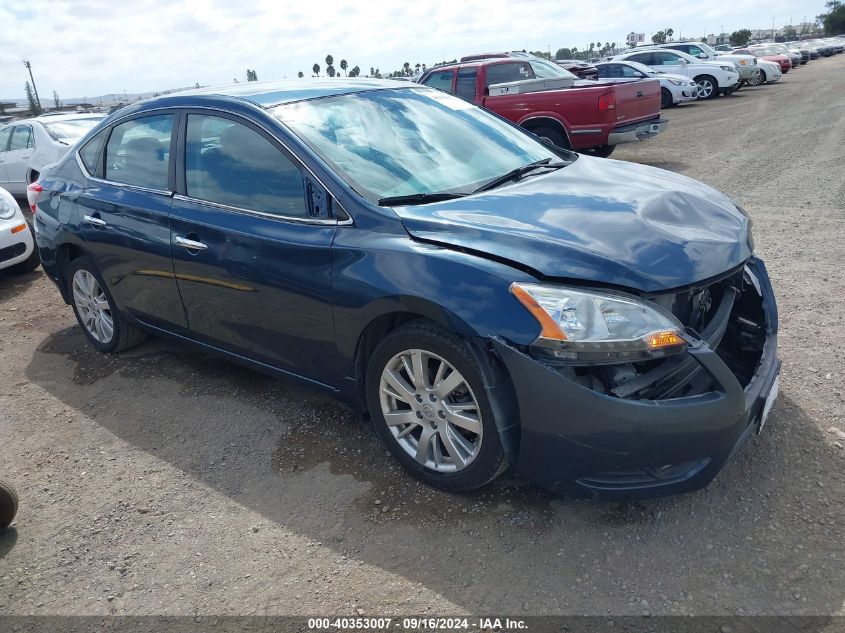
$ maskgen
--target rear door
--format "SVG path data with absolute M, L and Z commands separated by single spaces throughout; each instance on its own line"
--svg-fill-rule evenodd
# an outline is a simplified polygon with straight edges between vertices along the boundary
M 3 165 L 6 175 L 7 188 L 11 193 L 19 195 L 26 193 L 26 179 L 31 157 L 34 151 L 35 145 L 34 133 L 31 124 L 15 125 L 12 131 L 8 149 L 2 156 Z
M 179 182 L 171 217 L 174 268 L 193 338 L 298 375 L 319 380 L 337 356 L 332 312 L 331 245 L 338 224 L 329 217 L 327 192 L 275 138 L 254 122 L 232 114 L 199 110 L 187 112 L 185 126 L 181 128 Z
M 171 253 L 169 218 L 175 174 L 174 152 L 177 111 L 165 110 L 140 114 L 113 125 L 100 149 L 98 134 L 80 150 L 80 159 L 88 170 L 93 169 L 86 188 L 76 201 L 81 233 L 114 299 L 125 312 L 148 324 L 170 330 L 186 329 L 187 323 L 173 272 Z M 92 159 L 97 152 L 102 152 L 98 159 Z
M 657 51 L 653 52 L 654 62 L 652 65 L 656 69 L 666 73 L 690 76 L 694 74 L 686 60 L 672 51 Z

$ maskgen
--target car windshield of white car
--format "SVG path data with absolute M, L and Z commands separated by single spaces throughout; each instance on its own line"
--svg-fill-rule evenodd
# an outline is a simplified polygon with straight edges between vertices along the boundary
M 91 129 L 99 123 L 102 119 L 98 118 L 85 118 L 59 121 L 43 124 L 51 138 L 59 142 L 67 144 L 72 144 L 87 133 Z

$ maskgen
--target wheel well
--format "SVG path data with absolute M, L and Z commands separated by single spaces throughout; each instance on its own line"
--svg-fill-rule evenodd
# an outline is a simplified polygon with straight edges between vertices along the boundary
M 56 262 L 57 273 L 61 280 L 60 289 L 63 297 L 66 303 L 70 304 L 70 298 L 67 288 L 67 281 L 65 277 L 65 272 L 72 261 L 88 254 L 84 249 L 74 244 L 63 244 L 57 249 Z
M 30 184 L 36 181 L 40 175 L 40 171 L 33 169 L 29 169 L 28 171 L 27 178 L 28 184 Z
M 565 127 L 558 120 L 551 118 L 534 118 L 524 121 L 520 126 L 527 130 L 533 132 L 538 128 L 545 127 L 551 127 L 557 130 L 563 135 L 570 147 L 571 147 L 571 140 Z
M 515 463 L 519 449 L 519 416 L 516 395 L 504 362 L 492 350 L 492 343 L 483 339 L 469 340 L 464 336 L 457 335 L 466 342 L 478 363 L 481 375 L 487 389 L 499 392 L 501 396 L 495 399 L 497 412 L 496 419 L 500 432 L 501 441 L 511 464 Z M 368 360 L 380 342 L 391 331 L 407 323 L 418 320 L 437 322 L 421 314 L 409 312 L 394 312 L 379 316 L 366 326 L 360 338 L 356 349 L 355 374 L 362 413 L 367 416 L 365 385 Z

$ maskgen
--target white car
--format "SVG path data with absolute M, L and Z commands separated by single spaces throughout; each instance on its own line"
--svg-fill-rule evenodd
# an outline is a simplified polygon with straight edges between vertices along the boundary
M 661 87 L 661 108 L 666 108 L 683 102 L 697 100 L 698 86 L 695 81 L 683 75 L 665 73 L 635 61 L 621 61 L 600 62 L 594 65 L 598 72 L 598 77 L 601 81 L 613 83 L 643 79 L 659 79 Z
M 655 48 L 633 49 L 614 57 L 613 61 L 625 60 L 639 62 L 660 71 L 683 75 L 693 79 L 699 86 L 698 99 L 711 99 L 716 97 L 720 94 L 729 94 L 737 88 L 740 80 L 739 73 L 732 62 L 718 62 L 699 60 L 683 52 L 672 50 Z
M 14 197 L 6 189 L 0 188 L 0 271 L 6 270 L 13 273 L 23 273 L 33 271 L 40 263 L 37 251 L 35 247 L 31 229 Z
M 756 81 L 749 81 L 749 86 L 755 86 L 767 83 L 773 83 L 779 81 L 782 76 L 782 70 L 780 64 L 768 60 L 758 59 L 758 67 L 760 71 L 760 78 Z
M 704 42 L 680 42 L 655 45 L 659 48 L 665 48 L 683 52 L 697 59 L 720 62 L 732 62 L 740 74 L 740 82 L 749 83 L 755 80 L 759 74 L 756 57 L 751 55 L 717 51 Z
M 14 195 L 26 195 L 26 185 L 36 180 L 43 167 L 60 159 L 70 148 L 76 142 L 106 116 L 101 114 L 89 114 L 63 113 L 42 115 L 34 118 L 16 121 L 0 128 L 0 186 L 5 188 Z

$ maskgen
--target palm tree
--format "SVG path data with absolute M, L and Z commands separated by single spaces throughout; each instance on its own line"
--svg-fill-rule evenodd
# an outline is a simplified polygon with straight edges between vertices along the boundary
M 408 77 L 411 73 L 410 72 L 410 66 L 409 62 L 404 62 L 403 67 L 403 74 Z
M 304 73 L 301 71 L 299 71 L 298 74 L 298 78 L 302 78 L 304 77 Z
M 325 59 L 327 68 L 328 66 L 333 66 L 334 57 L 330 54 L 328 54 Z
M 315 76 L 319 76 L 320 72 L 320 65 L 316 63 L 312 66 L 312 70 Z
M 356 65 L 356 66 L 352 68 L 350 72 L 350 76 L 354 77 L 358 77 L 359 76 L 361 71 L 360 67 Z
M 348 65 L 347 60 L 343 59 L 340 62 L 340 67 L 343 71 L 345 76 L 349 76 L 347 75 L 347 71 Z

